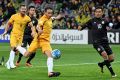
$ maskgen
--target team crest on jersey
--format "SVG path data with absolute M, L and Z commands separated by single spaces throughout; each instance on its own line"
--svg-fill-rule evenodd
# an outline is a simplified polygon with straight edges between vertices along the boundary
M 101 29 L 102 27 L 102 25 L 100 24 L 98 24 L 98 29 Z

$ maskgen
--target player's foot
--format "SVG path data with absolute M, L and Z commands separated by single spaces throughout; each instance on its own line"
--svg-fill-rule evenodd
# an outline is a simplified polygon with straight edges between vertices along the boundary
M 51 72 L 47 75 L 50 77 L 57 77 L 62 73 L 58 72 Z
M 15 64 L 17 68 L 20 64 L 20 63 L 16 61 L 16 64 Z
M 10 69 L 10 65 L 9 60 L 5 65 L 7 69 Z
M 13 69 L 17 67 L 14 65 L 15 64 L 10 62 L 10 68 Z
M 12 69 L 17 68 L 15 67 L 17 66 L 13 65 L 9 67 Z
M 112 74 L 112 78 L 114 78 L 118 76 L 116 74 Z
M 101 72 L 104 73 L 103 69 L 103 65 L 100 63 L 98 63 L 98 66 L 101 68 Z
M 30 63 L 26 63 L 26 66 L 31 67 L 32 67 L 32 64 Z

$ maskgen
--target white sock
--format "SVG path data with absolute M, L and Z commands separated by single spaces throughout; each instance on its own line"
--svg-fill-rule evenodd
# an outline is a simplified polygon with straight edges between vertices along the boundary
M 47 60 L 47 62 L 48 72 L 53 72 L 53 58 L 49 57 Z
M 9 61 L 11 65 L 14 66 L 14 63 L 15 53 L 12 49 L 10 52 L 8 63 Z
M 23 56 L 26 51 L 26 49 L 20 46 L 18 46 L 17 49 Z

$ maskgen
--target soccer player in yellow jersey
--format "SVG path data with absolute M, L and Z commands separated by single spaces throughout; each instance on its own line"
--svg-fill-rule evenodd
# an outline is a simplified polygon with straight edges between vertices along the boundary
M 13 68 L 17 67 L 14 65 L 14 60 L 16 49 L 16 47 L 22 44 L 24 30 L 27 24 L 30 23 L 28 24 L 32 26 L 33 25 L 29 22 L 31 21 L 30 17 L 26 15 L 26 11 L 27 9 L 25 5 L 23 4 L 21 5 L 20 6 L 19 13 L 13 14 L 15 15 L 12 15 L 8 22 L 6 26 L 5 31 L 3 34 L 3 36 L 7 33 L 9 26 L 12 25 L 13 27 L 13 28 L 10 35 L 10 43 L 11 49 L 9 58 L 6 64 L 7 69 Z
M 52 29 L 52 17 L 51 19 L 53 11 L 51 7 L 46 7 L 45 9 L 45 13 L 44 14 L 38 21 L 38 28 L 37 26 L 38 33 L 34 38 L 34 39 L 31 44 L 27 52 L 24 48 L 23 48 L 20 46 L 17 47 L 17 48 L 23 55 L 27 57 L 28 56 L 32 53 L 36 51 L 38 49 L 36 48 L 41 48 L 42 52 L 48 57 L 47 60 L 48 74 L 49 77 L 56 77 L 60 75 L 60 72 L 53 72 L 53 59 L 51 55 L 52 49 L 50 43 L 50 36 Z

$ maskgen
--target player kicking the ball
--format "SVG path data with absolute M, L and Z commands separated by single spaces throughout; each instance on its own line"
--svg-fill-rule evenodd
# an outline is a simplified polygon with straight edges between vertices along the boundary
M 109 45 L 107 35 L 107 30 L 111 28 L 113 25 L 114 24 L 106 22 L 103 18 L 102 20 L 103 12 L 103 11 L 102 7 L 97 7 L 95 10 L 94 15 L 95 13 L 95 17 L 87 22 L 86 24 L 78 28 L 82 30 L 87 27 L 91 32 L 93 41 L 93 45 L 94 47 L 103 58 L 105 60 L 102 62 L 98 63 L 98 65 L 101 69 L 101 72 L 103 72 L 103 68 L 106 64 L 106 66 L 110 72 L 112 76 L 112 77 L 116 77 L 117 76 L 113 70 L 111 64 L 111 62 L 115 61 L 114 60 L 114 56 L 112 51 Z
M 43 16 L 38 20 L 38 24 L 37 29 L 38 32 L 35 36 L 31 44 L 30 45 L 29 49 L 28 50 L 27 52 L 26 49 L 20 46 L 17 47 L 18 51 L 19 51 L 26 57 L 27 57 L 33 53 L 39 48 L 41 48 L 42 52 L 47 56 L 47 60 L 48 74 L 49 77 L 56 77 L 60 75 L 60 72 L 53 72 L 53 59 L 51 54 L 52 50 L 50 43 L 50 36 L 52 29 L 52 17 L 51 19 L 53 12 L 53 11 L 51 7 L 46 7 L 45 10 L 45 12 Z

